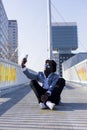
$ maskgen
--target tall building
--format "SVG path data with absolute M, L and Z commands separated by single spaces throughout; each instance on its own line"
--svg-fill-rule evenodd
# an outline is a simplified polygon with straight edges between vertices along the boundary
M 76 50 L 78 48 L 78 44 L 77 31 L 77 26 L 75 22 L 70 22 L 72 23 L 68 22 L 70 23 L 53 23 L 52 26 L 52 39 L 53 53 L 53 57 L 56 62 L 57 62 L 58 66 L 58 70 L 60 75 L 62 76 L 62 65 L 63 61 L 66 61 L 67 60 L 74 55 L 76 55 L 72 53 L 72 50 Z M 56 51 L 56 53 L 53 52 Z
M 0 57 L 2 58 L 6 58 L 7 60 L 8 56 L 8 19 L 3 5 L 2 0 L 0 0 Z
M 17 50 L 18 46 L 18 32 L 17 21 L 15 20 L 8 20 L 8 19 L 5 9 L 3 5 L 2 0 L 0 0 L 0 58 L 2 58 L 10 60 L 14 62 L 18 63 L 18 48 Z
M 11 61 L 18 63 L 18 28 L 17 21 L 15 20 L 8 20 L 8 37 L 9 49 L 9 53 L 11 57 L 10 58 Z

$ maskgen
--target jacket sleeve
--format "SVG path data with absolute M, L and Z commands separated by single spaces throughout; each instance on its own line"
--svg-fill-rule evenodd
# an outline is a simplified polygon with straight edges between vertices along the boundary
M 38 80 L 38 74 L 30 71 L 30 70 L 26 68 L 25 70 L 22 70 L 23 72 L 27 77 L 28 78 L 34 80 Z

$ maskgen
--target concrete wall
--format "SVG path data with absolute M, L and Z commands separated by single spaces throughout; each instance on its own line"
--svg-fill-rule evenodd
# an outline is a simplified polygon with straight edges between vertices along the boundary
M 63 66 L 63 76 L 67 81 L 71 82 L 80 83 L 78 84 L 83 84 L 87 85 L 87 59 L 85 60 L 84 60 L 77 64 L 69 68 L 65 69 L 64 68 L 64 63 Z
M 28 80 L 27 78 L 23 73 L 21 70 L 21 67 L 16 64 L 12 62 L 10 62 L 6 60 L 0 59 L 0 91 L 5 90 L 8 88 L 12 88 L 12 87 L 25 84 L 29 82 L 29 78 Z

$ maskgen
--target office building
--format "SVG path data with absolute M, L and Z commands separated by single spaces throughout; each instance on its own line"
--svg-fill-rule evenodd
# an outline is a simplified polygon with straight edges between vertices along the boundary
M 11 54 L 10 60 L 16 63 L 18 63 L 18 28 L 17 21 L 15 20 L 8 20 L 8 40 L 9 46 L 9 50 L 10 56 Z
M 2 58 L 7 59 L 8 57 L 8 19 L 3 5 L 2 0 L 0 0 L 0 58 Z
M 10 60 L 14 62 L 18 63 L 18 48 L 17 50 L 18 46 L 18 32 L 17 21 L 15 20 L 8 20 L 8 19 L 5 9 L 3 5 L 2 0 L 0 0 L 0 58 L 2 58 Z
M 52 26 L 52 39 L 53 53 L 53 57 L 56 62 L 57 62 L 58 66 L 58 70 L 60 75 L 62 76 L 62 65 L 63 61 L 65 61 L 74 55 L 76 55 L 72 53 L 72 50 L 76 50 L 78 48 L 78 44 L 77 31 L 77 27 L 76 23 L 72 22 L 74 23 L 70 22 L 72 23 L 68 22 L 70 23 L 53 23 Z M 56 52 L 56 53 L 53 52 L 57 51 Z

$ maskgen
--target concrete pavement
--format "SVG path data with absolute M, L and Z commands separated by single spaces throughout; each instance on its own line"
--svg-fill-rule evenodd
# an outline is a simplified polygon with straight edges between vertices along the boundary
M 19 89 L 13 92 L 7 94 L 0 98 L 0 130 L 87 130 L 87 88 L 77 87 L 65 87 L 65 88 L 62 93 L 62 103 L 58 106 L 56 106 L 54 110 L 48 110 L 50 109 L 42 110 L 41 110 L 37 102 L 37 100 L 32 90 L 27 86 L 24 87 Z

